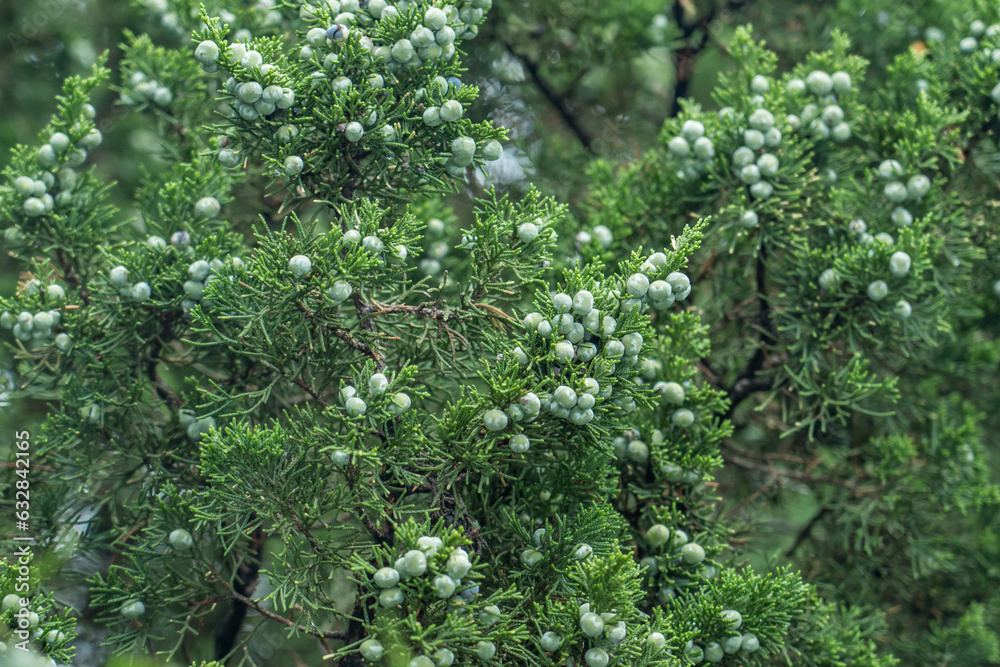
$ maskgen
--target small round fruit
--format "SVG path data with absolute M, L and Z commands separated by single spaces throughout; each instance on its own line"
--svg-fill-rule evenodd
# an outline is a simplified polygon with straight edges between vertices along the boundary
M 304 167 L 304 163 L 301 157 L 297 156 L 289 156 L 284 161 L 283 166 L 285 175 L 290 177 L 295 176 L 301 173 Z
M 353 289 L 350 284 L 344 281 L 337 281 L 328 289 L 327 294 L 331 301 L 338 304 L 344 301 L 353 293 Z
M 499 160 L 502 155 L 503 149 L 499 141 L 495 140 L 491 140 L 482 147 L 482 157 L 487 161 L 494 161 Z
M 67 333 L 59 333 L 54 340 L 54 344 L 57 349 L 63 352 L 68 351 L 72 345 L 72 339 Z
M 356 121 L 352 121 L 346 125 L 344 131 L 345 137 L 349 142 L 354 143 L 360 141 L 364 134 L 364 129 L 362 125 Z
M 731 609 L 726 609 L 721 612 L 721 617 L 724 622 L 727 623 L 728 629 L 733 630 L 738 630 L 742 624 L 742 616 L 738 611 Z
M 312 265 L 311 261 L 306 255 L 295 255 L 289 260 L 288 265 L 289 270 L 297 277 L 303 277 L 311 271 Z
M 540 637 L 539 642 L 540 647 L 545 651 L 550 652 L 558 650 L 563 641 L 563 637 L 556 633 L 551 631 L 547 631 Z
M 346 410 L 349 416 L 354 417 L 366 415 L 367 406 L 363 399 L 356 396 L 352 396 L 346 400 L 345 405 Z
M 360 654 L 366 659 L 372 662 L 376 662 L 380 660 L 384 652 L 382 644 L 374 639 L 368 639 L 363 641 L 360 647 Z
M 433 654 L 434 661 L 437 667 L 450 667 L 454 664 L 455 658 L 454 653 L 449 649 L 445 648 L 437 651 Z
M 193 537 L 186 529 L 179 528 L 172 531 L 169 536 L 170 545 L 177 551 L 189 551 L 193 546 Z
M 500 609 L 495 605 L 488 605 L 480 612 L 479 619 L 485 626 L 491 626 L 500 620 L 502 615 Z
M 610 658 L 607 652 L 603 648 L 595 647 L 585 652 L 585 661 L 589 667 L 607 667 L 610 661 Z
M 376 571 L 373 577 L 374 582 L 377 587 L 384 589 L 391 588 L 397 585 L 400 579 L 400 574 L 396 569 L 389 567 L 383 567 Z
M 124 287 L 128 285 L 128 281 L 129 271 L 123 266 L 117 266 L 112 269 L 109 275 L 110 281 L 115 285 L 119 287 Z
M 437 596 L 442 599 L 450 597 L 454 592 L 456 588 L 456 582 L 450 576 L 444 575 L 440 575 L 434 579 L 433 585 L 435 589 Z
M 889 264 L 892 275 L 896 277 L 903 277 L 908 273 L 911 267 L 911 257 L 905 252 L 901 251 L 897 251 L 890 257 Z
M 758 637 L 752 633 L 744 633 L 741 638 L 741 650 L 748 653 L 753 653 L 760 649 L 760 643 Z
M 525 222 L 518 227 L 517 234 L 520 241 L 525 244 L 529 244 L 537 238 L 539 232 L 537 226 L 530 222 Z
M 403 603 L 404 597 L 402 590 L 397 587 L 394 587 L 383 590 L 379 595 L 379 604 L 387 608 L 395 607 Z
M 893 310 L 894 315 L 900 319 L 908 319 L 912 314 L 912 307 L 910 303 L 904 300 L 899 300 Z
M 882 301 L 888 294 L 888 285 L 883 280 L 877 280 L 870 283 L 867 288 L 868 297 L 875 301 Z
M 852 80 L 850 75 L 843 71 L 836 71 L 831 77 L 833 88 L 836 92 L 842 94 L 848 92 L 852 87 Z
M 142 616 L 145 612 L 145 604 L 141 601 L 131 601 L 124 605 L 121 610 L 121 614 L 125 619 L 133 620 Z
M 646 531 L 646 539 L 649 544 L 654 547 L 659 547 L 665 545 L 669 538 L 669 530 L 664 524 L 655 524 Z
M 887 159 L 880 164 L 877 170 L 880 177 L 887 180 L 897 178 L 902 176 L 903 172 L 902 168 L 899 162 L 893 159 Z
M 503 411 L 495 409 L 487 411 L 484 415 L 484 425 L 488 431 L 495 432 L 504 430 L 508 424 L 508 417 Z
M 705 560 L 705 552 L 703 547 L 695 542 L 691 542 L 681 547 L 681 556 L 684 562 L 688 564 L 698 564 Z
M 517 434 L 510 439 L 509 447 L 515 453 L 524 453 L 528 451 L 530 447 L 530 441 L 528 437 L 522 434 Z
M 662 650 L 666 643 L 664 635 L 658 632 L 652 632 L 647 638 L 646 642 L 653 650 L 655 652 Z
M 691 149 L 690 145 L 687 140 L 679 136 L 671 139 L 668 143 L 668 150 L 677 155 L 682 157 L 686 156 L 690 153 Z
M 695 416 L 693 412 L 685 408 L 682 408 L 673 412 L 671 419 L 673 424 L 681 428 L 687 428 L 694 424 L 695 420 Z
M 831 77 L 826 72 L 818 70 L 814 70 L 806 77 L 806 85 L 813 94 L 821 96 L 829 94 L 833 89 L 833 82 Z
M 213 218 L 218 215 L 221 209 L 219 202 L 213 197 L 204 197 L 195 203 L 195 210 L 198 215 L 205 218 Z
M 441 105 L 440 112 L 441 120 L 445 122 L 454 122 L 460 119 L 464 112 L 464 108 L 460 101 L 454 100 L 448 100 Z
M 149 299 L 151 295 L 151 288 L 146 282 L 140 282 L 131 287 L 130 295 L 132 299 L 139 302 L 143 302 Z
M 604 622 L 600 615 L 592 612 L 587 612 L 582 615 L 579 622 L 580 627 L 584 634 L 590 637 L 598 637 L 604 632 Z
M 832 268 L 828 268 L 821 273 L 818 280 L 820 287 L 826 290 L 832 290 L 837 288 L 840 283 L 840 277 Z

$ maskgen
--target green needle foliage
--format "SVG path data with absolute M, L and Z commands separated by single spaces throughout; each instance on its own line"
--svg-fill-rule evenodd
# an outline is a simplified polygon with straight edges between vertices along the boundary
M 656 142 L 630 162 L 597 159 L 562 185 L 587 190 L 571 207 L 541 188 L 482 187 L 508 131 L 469 112 L 480 96 L 462 62 L 483 36 L 541 78 L 573 79 L 574 62 L 631 75 L 640 61 L 621 58 L 695 38 L 700 3 L 679 3 L 671 22 L 649 3 L 531 8 L 505 1 L 490 20 L 491 0 L 277 2 L 248 6 L 168 0 L 144 6 L 160 28 L 124 34 L 121 61 L 66 80 L 53 117 L 36 139 L 13 149 L 0 181 L 4 245 L 22 273 L 16 292 L 0 295 L 0 328 L 16 368 L 15 399 L 45 401 L 47 420 L 32 440 L 32 514 L 35 560 L 24 586 L 16 559 L 0 571 L 0 661 L 35 665 L 18 645 L 64 664 L 72 660 L 78 616 L 97 623 L 110 653 L 174 665 L 630 665 L 981 665 L 1000 661 L 995 614 L 998 492 L 989 468 L 998 361 L 995 202 L 1000 11 L 972 2 L 953 32 L 896 54 L 878 71 L 841 31 L 829 33 L 829 47 L 788 68 L 744 27 L 725 43 L 733 66 L 719 77 L 711 107 L 680 95 Z M 136 114 L 155 137 L 127 206 L 92 161 L 104 141 L 91 96 L 109 81 L 120 109 Z M 787 523 L 802 505 L 812 512 L 780 545 L 753 543 L 761 519 Z M 538 58 L 561 47 L 574 61 L 538 70 Z M 86 591 L 86 611 L 58 601 L 63 589 Z M 13 464 L 4 473 L 4 498 L 25 486 Z M 532 20 L 545 27 L 532 53 L 523 47 Z

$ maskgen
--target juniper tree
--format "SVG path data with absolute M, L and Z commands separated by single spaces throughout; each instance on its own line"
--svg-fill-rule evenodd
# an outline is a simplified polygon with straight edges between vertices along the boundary
M 12 151 L 1 188 L 6 247 L 25 272 L 0 321 L 17 368 L 17 395 L 49 401 L 48 421 L 32 439 L 31 456 L 51 469 L 31 474 L 36 561 L 28 610 L 22 614 L 15 563 L 3 574 L 3 621 L 30 626 L 30 647 L 62 663 L 71 661 L 78 613 L 97 617 L 113 652 L 187 664 L 306 664 L 505 665 L 896 664 L 874 639 L 888 632 L 879 612 L 899 604 L 891 635 L 895 650 L 960 665 L 992 660 L 983 566 L 996 490 L 988 484 L 979 415 L 958 392 L 993 396 L 979 373 L 993 357 L 996 306 L 987 290 L 969 290 L 988 273 L 997 238 L 966 200 L 985 201 L 989 167 L 962 165 L 962 150 L 986 151 L 996 116 L 992 54 L 944 40 L 931 57 L 901 53 L 882 88 L 865 88 L 866 65 L 843 36 L 787 73 L 745 30 L 730 44 L 736 67 L 717 87 L 718 114 L 684 101 L 654 148 L 630 165 L 594 164 L 589 200 L 575 211 L 534 188 L 517 195 L 481 188 L 476 171 L 501 157 L 504 129 L 467 117 L 479 91 L 466 81 L 461 59 L 489 12 L 489 0 L 454 5 L 349 1 L 318 6 L 149 5 L 172 35 L 126 34 L 120 66 L 67 80 L 56 113 L 37 139 Z M 110 77 L 121 104 L 142 114 L 162 142 L 127 210 L 111 205 L 113 189 L 89 162 L 103 140 L 89 96 Z M 719 514 L 751 485 L 781 501 L 792 481 L 805 484 L 820 507 L 796 541 L 772 566 L 751 568 L 738 557 L 747 526 Z M 920 590 L 937 597 L 946 621 L 925 640 Z M 51 589 L 83 583 L 89 595 L 86 611 L 55 602 Z M 715 480 L 724 461 L 749 475 L 721 487 Z M 476 195 L 467 209 L 443 197 L 462 188 Z M 956 535 L 975 526 L 986 536 L 971 547 Z M 990 47 L 994 16 L 983 11 L 981 39 Z M 846 575 L 862 579 L 847 592 L 827 585 Z

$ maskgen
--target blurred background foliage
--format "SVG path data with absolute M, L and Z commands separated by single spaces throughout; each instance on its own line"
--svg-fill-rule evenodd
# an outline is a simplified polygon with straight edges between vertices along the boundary
M 511 130 L 511 144 L 485 180 L 454 197 L 458 211 L 467 210 L 475 191 L 488 183 L 519 194 L 532 182 L 544 192 L 578 208 L 586 195 L 587 170 L 595 156 L 618 162 L 636 158 L 656 142 L 662 122 L 677 113 L 679 99 L 686 97 L 706 108 L 715 108 L 711 94 L 719 73 L 732 66 L 725 49 L 736 27 L 750 22 L 778 57 L 780 71 L 796 65 L 808 52 L 829 48 L 834 27 L 850 35 L 856 53 L 870 60 L 869 85 L 873 90 L 895 55 L 908 48 L 920 48 L 928 28 L 950 29 L 968 18 L 954 15 L 948 0 L 875 2 L 856 0 L 495 0 L 493 11 L 466 55 L 467 81 L 483 91 L 470 115 L 476 121 L 488 118 Z M 165 0 L 126 3 L 118 0 L 4 0 L 0 5 L 0 99 L 5 119 L 0 125 L 0 154 L 6 155 L 15 144 L 31 140 L 47 120 L 64 77 L 87 71 L 102 51 L 109 50 L 112 69 L 120 59 L 124 29 L 149 33 L 155 43 L 177 47 L 187 42 Z M 790 558 L 833 597 L 848 597 L 843 585 L 859 574 L 847 571 L 809 571 L 809 553 L 800 552 L 797 537 L 821 509 L 818 500 L 808 489 L 771 488 L 758 495 L 744 477 L 732 471 L 719 480 L 726 506 L 750 526 L 737 537 L 745 557 L 761 568 Z M 115 92 L 106 88 L 96 102 L 105 142 L 93 155 L 105 178 L 117 182 L 114 199 L 126 219 L 142 165 L 155 170 L 158 139 L 150 117 L 117 105 Z M 958 629 L 932 630 L 931 643 L 955 665 L 987 664 L 999 648 L 968 642 L 969 637 L 990 635 L 975 628 L 996 626 L 1000 599 L 969 608 Z M 0 421 L 6 430 L 32 428 L 41 420 L 42 404 L 0 411 Z M 272 646 L 276 664 L 296 665 L 294 644 L 263 632 L 254 639 L 261 656 Z M 106 662 L 96 629 L 90 642 L 80 642 L 76 665 L 122 665 L 122 660 Z M 929 617 L 948 605 L 947 581 L 943 579 L 925 590 Z M 971 550 L 997 554 L 1000 537 L 988 531 L 968 537 Z M 0 259 L 0 290 L 11 294 L 19 277 L 5 254 Z M 738 434 L 740 443 L 751 445 L 768 433 L 753 423 Z M 80 610 L 87 606 L 69 588 L 59 598 Z M 234 11 L 264 4 L 237 0 L 223 4 Z M 891 601 L 904 591 L 871 591 L 873 598 Z M 0 455 L 7 461 L 10 438 L 0 438 Z M 901 521 L 891 529 L 906 531 L 905 505 L 900 505 Z M 6 349 L 0 351 L 0 368 L 10 367 Z M 982 526 L 995 523 L 993 517 L 982 517 Z

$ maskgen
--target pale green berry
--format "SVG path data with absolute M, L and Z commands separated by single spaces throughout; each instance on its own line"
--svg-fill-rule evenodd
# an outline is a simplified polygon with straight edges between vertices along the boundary
M 581 343 L 577 349 L 577 358 L 585 364 L 597 356 L 597 346 L 591 343 Z
M 539 231 L 536 225 L 530 222 L 520 224 L 517 230 L 517 234 L 520 241 L 525 244 L 528 244 L 537 238 Z
M 435 7 L 431 7 L 425 11 L 423 19 L 423 24 L 432 30 L 439 30 L 445 26 L 447 22 L 447 14 L 442 10 Z
M 744 146 L 752 151 L 758 150 L 764 146 L 765 140 L 765 136 L 760 130 L 750 129 L 744 132 Z
M 437 596 L 442 599 L 450 597 L 454 592 L 456 588 L 456 583 L 450 576 L 444 575 L 440 575 L 434 579 L 433 586 L 435 589 Z
M 760 181 L 761 177 L 760 168 L 755 164 L 751 164 L 741 168 L 739 175 L 740 180 L 746 184 L 751 185 Z
M 884 188 L 884 194 L 892 202 L 899 203 L 904 202 L 908 195 L 906 187 L 901 181 L 889 181 Z
M 766 77 L 762 75 L 757 75 L 752 78 L 750 85 L 751 91 L 757 94 L 765 94 L 769 89 L 769 83 Z
M 352 417 L 363 416 L 367 410 L 367 405 L 362 399 L 356 396 L 352 396 L 345 401 L 345 407 L 348 415 Z
M 606 627 L 606 631 L 605 632 L 607 639 L 613 643 L 618 644 L 625 640 L 627 633 L 627 627 L 624 621 L 620 621 L 614 625 Z
M 407 667 L 434 667 L 434 662 L 429 658 L 425 656 L 418 656 L 413 658 L 407 663 Z
M 4 612 L 14 609 L 20 608 L 20 598 L 18 595 L 11 593 L 4 596 L 0 608 Z
M 143 602 L 139 601 L 131 601 L 123 606 L 121 610 L 121 615 L 125 618 L 131 620 L 141 617 L 145 612 L 145 606 Z
M 527 567 L 533 567 L 544 559 L 544 555 L 536 549 L 525 549 L 521 555 L 521 562 Z
M 432 127 L 440 126 L 443 121 L 440 114 L 440 107 L 432 106 L 425 109 L 422 115 L 422 119 L 425 125 Z
M 631 333 L 623 336 L 621 340 L 624 347 L 624 352 L 626 355 L 633 356 L 639 354 L 644 343 L 643 337 L 638 333 Z
M 196 281 L 204 281 L 209 275 L 211 271 L 211 268 L 208 262 L 204 260 L 198 260 L 189 265 L 188 272 L 190 279 Z M 112 276 L 112 280 L 114 281 L 114 276 Z
M 372 395 L 379 395 L 383 393 L 387 390 L 389 382 L 385 375 L 381 373 L 374 373 L 369 380 L 369 387 Z
M 769 153 L 765 153 L 758 159 L 757 164 L 760 174 L 766 177 L 771 177 L 777 174 L 780 166 L 778 158 Z
M 893 159 L 887 159 L 880 164 L 877 170 L 880 177 L 887 180 L 897 178 L 902 176 L 903 172 L 902 168 L 899 162 Z
M 373 639 L 367 639 L 360 644 L 360 654 L 366 659 L 372 662 L 377 662 L 382 658 L 384 651 L 382 644 Z M 325 34 L 323 36 L 325 39 Z
M 580 627 L 584 634 L 590 637 L 598 637 L 603 633 L 604 627 L 604 622 L 600 615 L 592 612 L 587 612 L 582 615 L 579 622 Z
M 48 144 L 58 153 L 64 153 L 69 147 L 71 142 L 68 136 L 64 133 L 60 132 L 55 132 L 50 138 Z
M 733 630 L 738 630 L 742 624 L 742 616 L 738 611 L 731 609 L 726 609 L 721 612 L 721 617 L 724 622 L 727 623 L 728 629 Z
M 402 414 L 409 410 L 411 406 L 411 400 L 408 394 L 400 392 L 394 395 L 391 400 L 390 409 L 397 415 Z
M 344 281 L 337 281 L 328 289 L 327 294 L 331 301 L 338 304 L 344 301 L 353 293 L 353 289 L 350 284 Z
M 661 524 L 655 524 L 647 530 L 645 537 L 648 543 L 655 548 L 666 544 L 669 538 L 669 531 L 665 525 Z
M 515 453 L 524 453 L 530 449 L 530 441 L 528 437 L 522 434 L 517 434 L 510 439 L 510 449 Z
M 852 80 L 850 75 L 843 71 L 836 71 L 831 77 L 833 88 L 836 92 L 842 94 L 848 92 L 852 87 Z
M 833 126 L 830 131 L 830 137 L 835 141 L 840 142 L 844 142 L 850 139 L 852 135 L 852 129 L 846 122 L 842 122 Z
M 750 210 L 743 213 L 739 219 L 741 226 L 749 229 L 755 227 L 759 224 L 759 216 L 755 211 Z
M 571 408 L 576 405 L 578 400 L 577 393 L 570 387 L 563 385 L 558 387 L 553 393 L 553 399 L 561 406 L 565 408 Z
M 667 402 L 675 405 L 679 405 L 683 403 L 685 399 L 685 390 L 679 383 L 670 381 L 663 384 L 659 389 L 660 393 Z
M 890 257 L 889 264 L 892 275 L 896 277 L 903 277 L 908 273 L 911 267 L 911 257 L 905 252 L 901 251 L 897 251 Z
M 539 638 L 539 644 L 542 650 L 549 652 L 556 651 L 561 645 L 563 641 L 563 637 L 556 633 L 551 631 L 547 631 Z
M 681 428 L 687 428 L 694 424 L 695 420 L 695 416 L 693 412 L 685 408 L 682 408 L 673 412 L 671 419 L 673 424 Z
M 193 546 L 193 538 L 187 530 L 179 528 L 172 531 L 169 536 L 170 545 L 176 550 L 181 551 L 189 551 Z
M 913 216 L 908 210 L 900 206 L 894 208 L 890 215 L 890 218 L 896 227 L 905 227 L 910 225 L 913 221 Z
M 383 590 L 379 595 L 378 599 L 381 606 L 388 608 L 396 607 L 404 602 L 404 595 L 401 589 L 394 587 Z
M 692 142 L 703 136 L 705 131 L 704 126 L 702 123 L 696 120 L 688 120 L 683 123 L 681 130 L 681 134 L 687 141 Z
M 812 93 L 820 96 L 829 94 L 833 89 L 833 82 L 831 77 L 825 71 L 815 70 L 810 73 L 806 79 L 806 84 Z
M 655 652 L 662 650 L 666 643 L 664 635 L 658 632 L 652 632 L 647 638 L 646 642 L 652 649 Z
M 691 542 L 681 547 L 681 556 L 684 562 L 688 564 L 698 564 L 705 560 L 705 552 L 702 546 L 695 542 Z
M 508 423 L 508 416 L 501 410 L 492 409 L 487 411 L 484 415 L 484 424 L 487 430 L 493 432 L 501 431 L 507 427 Z
M 777 127 L 773 127 L 765 132 L 765 145 L 769 147 L 775 147 L 780 145 L 783 136 L 781 131 Z M 798 118 L 793 115 L 789 115 L 786 119 L 787 121 L 793 128 L 797 126 Z
M 649 450 L 647 445 L 641 441 L 637 440 L 633 440 L 628 443 L 626 450 L 626 453 L 629 459 L 636 463 L 643 464 L 649 459 Z
M 595 647 L 588 650 L 585 654 L 585 661 L 589 667 L 607 667 L 610 661 L 610 658 L 607 652 L 603 648 Z
M 40 166 L 48 168 L 55 165 L 58 158 L 55 150 L 50 144 L 43 144 L 39 149 L 37 153 L 37 160 Z
M 832 290 L 837 288 L 840 283 L 840 276 L 832 268 L 828 268 L 821 273 L 818 280 L 820 287 L 826 290 Z
M 754 151 L 746 146 L 741 146 L 733 152 L 733 164 L 734 168 L 739 169 L 754 162 L 756 158 Z
M 368 235 L 363 238 L 362 243 L 363 248 L 368 252 L 372 254 L 380 254 L 384 249 L 384 245 L 382 240 L 377 236 Z
M 490 660 L 496 655 L 496 646 L 492 642 L 486 641 L 479 641 L 477 644 L 477 654 L 480 659 L 485 660 Z
M 912 307 L 910 303 L 904 300 L 900 300 L 894 307 L 893 311 L 895 316 L 901 319 L 908 319 L 912 313 Z
M 775 123 L 774 118 L 770 111 L 763 109 L 758 109 L 750 114 L 748 121 L 751 128 L 760 132 L 765 132 L 773 127 Z
M 874 301 L 881 301 L 888 295 L 888 286 L 883 280 L 877 280 L 869 283 L 867 290 L 868 296 Z
M 724 639 L 721 643 L 724 653 L 731 654 L 738 652 L 740 650 L 742 643 L 742 635 L 736 635 Z
M 460 136 L 451 142 L 450 147 L 453 157 L 465 162 L 467 160 L 471 161 L 476 149 L 475 141 L 471 137 L 465 136 Z
M 146 282 L 140 282 L 131 287 L 130 295 L 132 299 L 139 302 L 143 302 L 149 299 L 151 295 L 151 288 Z
M 756 635 L 752 633 L 744 633 L 741 638 L 741 650 L 748 653 L 756 652 L 760 647 L 760 642 Z
M 448 100 L 441 105 L 440 112 L 441 120 L 445 122 L 454 122 L 460 119 L 464 112 L 463 104 L 456 100 Z
M 213 218 L 218 215 L 221 209 L 219 202 L 213 197 L 204 197 L 195 203 L 195 210 L 198 215 L 207 218 Z
M 346 125 L 344 131 L 345 137 L 349 142 L 354 143 L 358 142 L 364 134 L 364 129 L 362 125 L 356 121 L 352 121 Z
M 400 574 L 396 569 L 388 567 L 383 567 L 376 571 L 373 577 L 374 582 L 377 587 L 384 589 L 393 587 L 397 585 L 400 579 Z
M 675 154 L 682 157 L 687 156 L 691 150 L 690 143 L 682 137 L 678 136 L 671 139 L 668 143 L 668 149 Z
M 636 298 L 641 298 L 645 296 L 648 290 L 650 282 L 648 278 L 643 273 L 634 273 L 628 279 L 626 285 L 626 289 L 629 295 Z
M 295 176 L 301 173 L 304 167 L 304 163 L 301 157 L 297 156 L 288 156 L 283 163 L 284 171 L 285 175 L 290 177 Z
M 445 648 L 437 651 L 433 654 L 434 660 L 437 666 L 438 667 L 450 667 L 454 664 L 455 658 L 454 653 L 449 649 Z
M 447 571 L 449 576 L 454 580 L 459 581 L 466 576 L 472 566 L 467 553 L 461 549 L 456 549 L 449 557 L 447 564 Z
M 312 265 L 311 261 L 306 255 L 295 255 L 288 261 L 288 268 L 290 272 L 297 277 L 303 277 L 311 271 Z
M 502 155 L 503 149 L 499 141 L 495 140 L 491 140 L 482 147 L 482 157 L 487 161 L 494 161 L 499 160 Z
M 931 183 L 928 177 L 922 174 L 918 174 L 911 177 L 907 182 L 907 191 L 910 198 L 918 200 L 922 198 L 929 191 Z
M 519 401 L 520 405 L 525 413 L 529 415 L 538 415 L 541 407 L 541 401 L 536 394 L 529 392 L 523 396 Z
M 574 553 L 574 557 L 581 560 L 588 558 L 593 554 L 593 548 L 588 544 L 583 543 L 578 546 Z
M 578 399 L 576 407 L 585 411 L 590 410 L 596 403 L 596 398 L 590 394 L 578 394 Z
M 705 647 L 704 654 L 705 660 L 709 662 L 721 662 L 725 655 L 724 650 L 718 642 L 711 642 Z
M 480 613 L 479 618 L 482 623 L 487 626 L 492 626 L 501 619 L 501 610 L 495 605 L 487 605 Z

